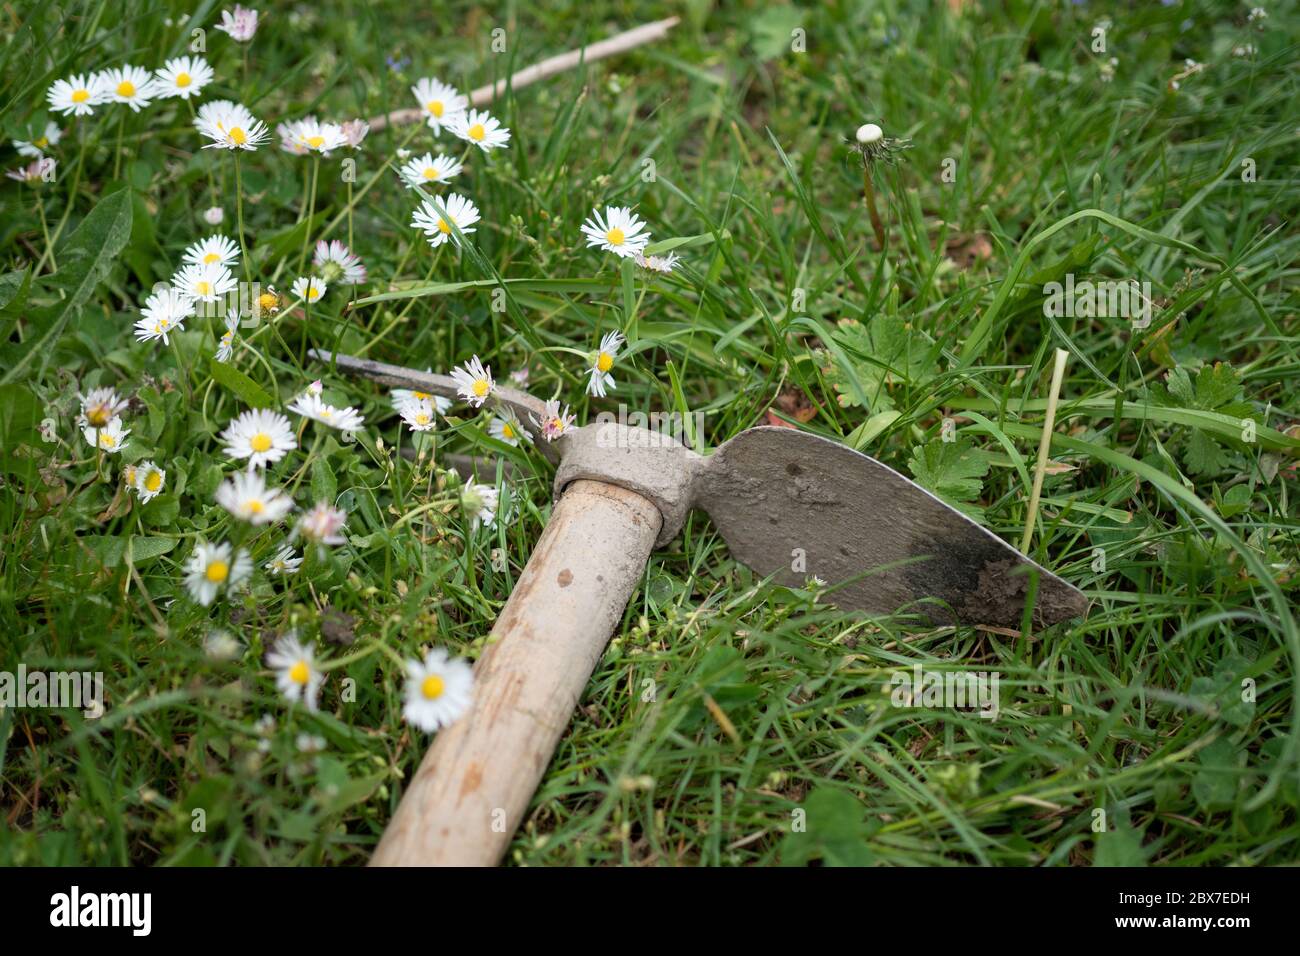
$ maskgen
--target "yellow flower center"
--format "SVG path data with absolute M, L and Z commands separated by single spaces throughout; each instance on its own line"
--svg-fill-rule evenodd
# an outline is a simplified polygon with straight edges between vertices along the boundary
M 451 230 L 449 225 L 445 219 L 440 218 L 437 225 L 440 232 L 444 234 L 450 234 Z
M 614 363 L 614 357 L 607 352 L 601 351 L 598 356 L 596 364 L 597 369 L 603 373 L 608 372 L 612 367 Z
M 117 85 L 116 92 L 118 96 L 126 98 L 133 97 L 136 92 L 136 88 L 133 83 L 128 80 L 124 80 Z
M 165 319 L 160 319 L 156 326 L 156 331 L 164 331 L 168 329 L 170 325 L 170 320 L 163 318 Z
M 78 104 L 87 102 L 90 97 L 89 91 L 85 89 L 78 89 L 73 92 L 71 98 L 73 102 Z
M 180 88 L 186 88 L 191 84 L 192 80 L 190 74 L 183 72 L 176 76 L 175 81 L 176 86 Z
M 430 419 L 429 414 L 422 412 L 416 415 L 416 423 L 420 425 L 425 425 L 429 423 Z
M 325 138 L 320 135 L 316 135 L 307 139 L 307 144 L 314 149 L 318 149 L 325 143 Z
M 470 138 L 475 141 L 481 141 L 485 138 L 486 132 L 484 125 L 480 123 L 476 123 L 468 129 L 467 133 Z
M 156 492 L 161 488 L 163 480 L 163 476 L 161 472 L 153 471 L 148 474 L 144 481 L 145 489 L 151 492 Z
M 107 424 L 109 420 L 108 409 L 104 406 L 97 406 L 87 411 L 86 416 L 89 423 L 94 426 L 101 427 Z
M 49 145 L 49 141 L 47 137 L 42 136 L 34 141 L 33 145 L 39 148 L 43 149 Z
M 310 674 L 310 668 L 305 660 L 299 660 L 290 668 L 288 676 L 292 682 L 302 685 L 308 684 Z
M 444 105 L 442 101 L 435 101 L 427 102 L 426 106 L 427 110 L 436 118 L 441 118 L 444 113 Z
M 117 439 L 112 434 L 105 432 L 101 432 L 100 437 L 100 442 L 102 447 L 111 449 L 111 448 L 115 447 Z
M 319 298 L 321 293 L 318 288 L 313 285 L 308 287 L 307 294 L 308 301 L 315 301 Z
M 431 700 L 435 700 L 441 697 L 445 689 L 445 682 L 439 675 L 429 675 L 422 680 L 421 688 L 421 692 L 426 699 Z
M 221 583 L 227 579 L 229 571 L 229 565 L 225 562 L 220 560 L 216 560 L 208 563 L 205 574 L 208 581 L 214 583 Z
M 252 515 L 261 514 L 264 510 L 264 503 L 259 499 L 250 499 L 245 506 L 245 510 Z
M 254 451 L 259 453 L 268 451 L 272 446 L 272 440 L 270 435 L 264 432 L 259 432 L 254 435 L 250 441 L 250 446 Z
M 210 295 L 212 288 L 211 283 L 202 280 L 196 283 L 196 290 L 200 295 L 205 296 Z
M 425 400 L 430 398 L 430 394 L 418 391 L 412 391 L 412 395 L 415 399 L 420 400 Z
M 557 417 L 551 419 L 549 424 L 551 431 L 558 434 L 564 430 L 564 421 Z
M 423 173 L 423 178 L 427 180 L 433 180 L 438 178 L 440 174 L 438 168 L 434 166 L 424 168 Z
M 489 393 L 490 387 L 487 380 L 481 378 L 474 381 L 472 387 L 472 391 L 476 397 L 484 397 Z
M 229 137 L 232 142 L 237 145 L 244 145 L 247 141 L 247 134 L 239 127 L 232 127 L 229 132 Z
M 517 436 L 512 425 L 508 423 L 504 423 L 502 426 L 502 436 L 506 439 L 513 439 Z
M 205 255 L 203 262 L 205 264 L 210 264 L 220 261 L 220 255 L 214 252 L 210 252 Z
M 263 293 L 258 298 L 258 303 L 261 309 L 266 310 L 270 310 L 278 306 L 278 298 L 274 294 L 268 293 Z
M 625 233 L 619 228 L 615 227 L 608 230 L 606 234 L 607 241 L 612 245 L 616 246 L 621 245 L 625 242 Z

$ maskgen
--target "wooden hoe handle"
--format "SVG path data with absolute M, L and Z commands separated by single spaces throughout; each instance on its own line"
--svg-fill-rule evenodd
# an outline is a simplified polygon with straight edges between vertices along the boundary
M 472 708 L 452 726 L 438 733 L 410 784 L 372 859 L 372 866 L 434 865 L 485 866 L 499 862 L 521 821 L 592 672 L 645 569 L 663 519 L 657 507 L 641 495 L 603 482 L 582 479 L 569 485 L 554 506 L 552 516 L 491 633 L 488 646 L 476 666 Z

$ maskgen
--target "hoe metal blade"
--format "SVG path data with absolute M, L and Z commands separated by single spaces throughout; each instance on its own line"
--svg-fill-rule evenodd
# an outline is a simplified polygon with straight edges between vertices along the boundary
M 908 608 L 938 624 L 958 622 L 1018 627 L 1036 577 L 1033 621 L 1040 627 L 1084 613 L 1088 604 L 1084 594 L 916 484 L 872 458 L 818 436 L 779 427 L 757 427 L 724 442 L 697 478 L 695 505 L 707 511 L 737 560 L 785 585 L 803 585 L 813 574 L 833 587 L 827 598 L 841 608 L 886 613 Z M 791 570 L 802 548 L 801 570 Z

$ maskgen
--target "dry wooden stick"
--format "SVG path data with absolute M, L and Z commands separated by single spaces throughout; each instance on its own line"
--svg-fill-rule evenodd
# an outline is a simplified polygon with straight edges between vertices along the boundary
M 490 102 L 509 88 L 519 89 L 573 68 L 584 62 L 589 63 L 610 57 L 661 39 L 681 20 L 675 16 L 636 27 L 585 47 L 551 57 L 517 72 L 511 77 L 475 89 L 469 94 L 470 105 L 480 107 Z M 377 131 L 386 127 L 412 124 L 425 118 L 424 110 L 418 107 L 398 110 L 369 119 L 371 129 Z
M 1042 486 L 1047 463 L 1063 376 L 1069 353 L 1061 348 L 1055 351 L 1055 360 L 1045 420 L 1039 446 L 1037 463 L 1034 476 L 1026 523 L 1020 547 L 1021 553 L 1027 553 L 1031 541 L 1038 510 Z

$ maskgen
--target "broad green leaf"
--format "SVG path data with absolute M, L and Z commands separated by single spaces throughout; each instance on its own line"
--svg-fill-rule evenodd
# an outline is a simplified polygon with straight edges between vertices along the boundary
M 932 441 L 923 446 L 915 446 L 908 464 L 916 481 L 949 504 L 977 520 L 983 520 L 983 510 L 971 504 L 982 492 L 982 480 L 989 470 L 990 464 L 988 453 L 976 447 L 967 439 L 962 438 L 952 442 Z
M 106 196 L 92 210 L 58 250 L 56 258 L 60 265 L 50 284 L 63 293 L 63 298 L 52 305 L 31 312 L 24 342 L 5 348 L 0 364 L 7 366 L 0 384 L 7 384 L 24 376 L 30 364 L 39 357 L 42 364 L 48 362 L 53 344 L 103 279 L 131 235 L 132 207 L 130 190 L 123 189 Z
M 273 398 L 260 386 L 250 378 L 228 363 L 219 362 L 214 357 L 209 360 L 209 369 L 213 379 L 253 408 L 269 408 L 273 403 Z

